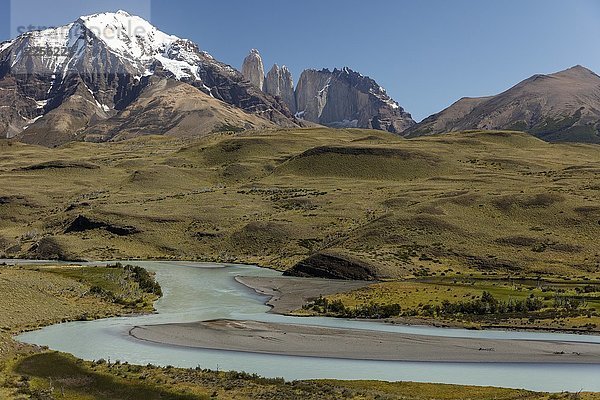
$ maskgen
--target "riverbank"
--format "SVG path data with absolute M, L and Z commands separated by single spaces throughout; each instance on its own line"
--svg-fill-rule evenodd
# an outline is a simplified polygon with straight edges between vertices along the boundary
M 368 360 L 423 362 L 494 362 L 527 363 L 559 363 L 600 364 L 600 346 L 593 344 L 552 341 L 504 340 L 444 337 L 394 333 L 352 329 L 346 329 L 249 321 L 215 320 L 192 323 L 137 326 L 130 330 L 130 335 L 138 339 L 156 343 L 196 348 L 237 351 L 281 355 Z
M 450 299 L 455 298 L 457 293 L 460 298 L 474 296 L 477 291 L 475 285 L 465 289 L 456 284 L 424 285 L 418 281 L 389 282 L 374 285 L 374 282 L 333 280 L 316 278 L 275 277 L 271 278 L 257 277 L 237 277 L 237 281 L 261 294 L 270 297 L 266 304 L 273 308 L 271 312 L 284 315 L 303 316 L 318 316 L 323 314 L 302 308 L 321 296 L 328 299 L 352 299 L 360 304 L 377 303 L 378 295 L 384 302 L 387 294 L 375 293 L 373 298 L 373 286 L 400 284 L 397 290 L 403 297 L 402 302 L 427 304 L 433 301 L 440 301 L 445 297 Z M 492 330 L 596 335 L 600 334 L 597 329 L 591 330 L 585 325 L 595 321 L 596 317 L 588 317 L 583 315 L 572 320 L 586 327 L 577 328 L 560 322 L 544 326 L 544 320 L 533 318 L 523 318 L 503 319 L 489 318 L 482 320 L 441 319 L 416 315 L 414 316 L 398 316 L 382 319 L 369 319 L 374 322 L 402 325 L 412 325 L 483 330 Z M 531 292 L 524 290 L 512 290 L 508 296 L 527 298 Z M 484 286 L 502 293 L 505 289 L 491 286 Z M 324 315 L 337 317 L 339 315 Z M 555 322 L 550 319 L 545 322 Z
M 195 393 L 203 400 L 217 394 L 218 398 L 265 398 L 265 393 L 276 393 L 283 398 L 329 399 L 350 398 L 463 399 L 468 392 L 470 398 L 513 398 L 548 399 L 550 395 L 539 391 L 595 390 L 594 379 L 598 366 L 590 365 L 507 366 L 490 364 L 483 365 L 467 364 L 457 369 L 446 363 L 414 363 L 408 368 L 389 362 L 343 360 L 301 357 L 289 358 L 167 346 L 154 346 L 150 354 L 147 343 L 120 334 L 135 325 L 158 324 L 176 321 L 204 321 L 219 318 L 233 318 L 237 315 L 263 315 L 265 308 L 262 302 L 233 280 L 234 268 L 242 275 L 247 271 L 269 277 L 276 276 L 251 267 L 212 268 L 182 267 L 157 263 L 140 263 L 154 273 L 165 290 L 166 296 L 157 304 L 158 314 L 144 317 L 115 319 L 78 324 L 61 324 L 24 337 L 26 343 L 44 344 L 87 360 L 99 360 L 93 363 L 72 358 L 61 353 L 58 360 L 50 353 L 29 357 L 19 363 L 10 362 L 6 367 L 18 372 L 11 387 L 16 388 L 21 385 L 18 374 L 34 384 L 29 389 L 47 391 L 49 385 L 54 384 L 55 395 L 60 396 L 63 384 L 68 398 L 99 399 L 109 397 L 117 399 L 126 392 L 142 390 Z M 429 384 L 390 383 L 381 381 L 355 382 L 327 380 L 325 385 L 305 380 L 322 376 L 341 379 L 381 379 L 389 381 L 452 381 L 466 385 L 520 387 L 538 391 L 530 392 L 507 389 Z M 98 385 L 76 386 L 82 377 L 92 377 Z M 136 366 L 150 363 L 174 367 L 163 368 Z M 168 316 L 175 313 L 180 317 L 183 309 L 188 317 L 174 319 Z M 294 383 L 259 376 L 275 377 L 283 376 Z M 200 368 L 215 368 L 222 372 L 214 373 Z M 223 371 L 236 371 L 250 369 L 250 374 Z M 265 316 L 276 322 L 281 317 Z M 460 376 L 471 376 L 466 381 Z M 525 382 L 520 376 L 529 376 Z M 118 326 L 128 326 L 122 331 Z
M 252 289 L 258 293 L 270 297 L 265 304 L 271 307 L 271 312 L 286 315 L 301 308 L 309 299 L 348 291 L 365 287 L 373 282 L 359 281 L 336 280 L 316 278 L 274 277 L 258 277 L 240 276 L 235 278 L 237 282 Z
M 18 342 L 13 336 L 24 332 L 33 331 L 46 326 L 72 321 L 87 321 L 119 316 L 131 316 L 154 312 L 153 303 L 157 299 L 160 288 L 146 271 L 121 266 L 103 267 L 44 265 L 40 264 L 25 266 L 0 265 L 0 295 L 2 299 L 0 306 L 0 399 L 20 398 L 24 395 L 29 395 L 33 398 L 42 398 L 48 392 L 33 385 L 14 368 L 23 360 L 38 356 L 45 357 L 48 348 L 40 346 Z M 38 363 L 31 366 L 38 367 Z
M 239 276 L 235 278 L 237 282 L 261 294 L 269 297 L 265 304 L 271 307 L 270 313 L 294 316 L 307 316 L 299 311 L 311 299 L 350 291 L 366 287 L 374 283 L 369 281 L 358 281 L 336 280 L 317 278 L 275 277 L 270 278 L 260 277 Z M 449 322 L 433 321 L 429 319 L 415 318 L 396 318 L 392 320 L 371 320 L 380 323 L 394 323 L 404 325 L 413 325 L 452 328 L 464 328 L 465 326 L 457 323 Z
M 212 371 L 199 369 L 163 368 L 150 365 L 140 366 L 105 361 L 91 362 L 78 360 L 71 356 L 59 353 L 44 353 L 31 356 L 21 361 L 16 367 L 23 374 L 27 375 L 31 381 L 46 382 L 45 389 L 37 389 L 37 394 L 51 395 L 55 398 L 66 398 L 76 400 L 104 400 L 108 398 L 115 400 L 143 399 L 148 400 L 207 400 L 211 399 L 236 400 L 292 399 L 313 400 L 379 400 L 383 399 L 434 400 L 492 399 L 499 400 L 539 400 L 564 399 L 599 400 L 600 396 L 592 393 L 578 393 L 576 398 L 570 393 L 552 394 L 522 390 L 485 387 L 403 382 L 316 380 L 288 382 L 278 378 L 267 378 L 247 373 L 231 371 Z M 0 388 L 0 398 L 5 399 L 14 397 L 4 396 Z M 52 391 L 48 389 L 48 384 L 54 387 Z

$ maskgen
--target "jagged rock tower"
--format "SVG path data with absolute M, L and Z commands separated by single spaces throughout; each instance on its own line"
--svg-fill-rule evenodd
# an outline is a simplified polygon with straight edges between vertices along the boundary
M 296 103 L 294 89 L 294 85 L 291 72 L 285 65 L 280 68 L 277 64 L 274 64 L 270 71 L 267 74 L 263 90 L 274 97 L 279 97 L 288 107 L 291 113 L 295 115 L 296 109 Z
M 298 119 L 336 128 L 365 128 L 383 130 L 398 134 L 413 126 L 416 121 L 372 79 L 348 68 L 330 70 L 326 69 L 318 70 L 310 69 L 303 71 L 295 87 L 290 70 L 284 66 L 280 67 L 276 64 L 271 68 L 265 79 L 262 58 L 257 50 L 253 49 L 243 62 L 242 71 L 244 76 L 252 85 L 277 99 L 279 103 L 287 105 L 289 111 Z
M 255 86 L 262 90 L 263 90 L 265 77 L 264 68 L 262 59 L 258 50 L 252 49 L 249 55 L 244 59 L 242 67 L 242 72 L 243 76 Z

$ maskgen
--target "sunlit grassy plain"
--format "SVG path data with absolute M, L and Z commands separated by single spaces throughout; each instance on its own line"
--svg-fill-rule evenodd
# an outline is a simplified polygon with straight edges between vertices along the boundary
M 350 256 L 365 262 L 383 283 L 341 297 L 350 304 L 372 302 L 402 302 L 404 308 L 477 296 L 487 289 L 502 298 L 542 293 L 537 284 L 520 284 L 518 278 L 583 286 L 600 278 L 600 252 L 597 242 L 600 232 L 600 146 L 575 144 L 550 144 L 517 132 L 468 132 L 407 141 L 383 132 L 315 128 L 233 134 L 222 133 L 188 142 L 166 137 L 146 137 L 118 143 L 74 143 L 55 150 L 0 140 L 0 257 L 96 259 L 176 259 L 251 263 L 284 270 L 317 251 Z M 99 296 L 81 296 L 106 274 L 74 269 L 61 271 L 41 270 L 0 270 L 0 279 L 7 274 L 19 282 L 3 289 L 3 299 L 18 298 L 17 304 L 4 300 L 1 319 L 3 359 L 32 350 L 10 341 L 8 334 L 67 319 L 90 318 L 124 312 L 124 307 Z M 464 398 L 465 388 L 406 384 L 322 382 L 325 392 L 311 395 L 300 390 L 297 398 L 340 398 L 339 392 L 325 396 L 332 385 L 349 391 L 347 398 Z M 276 393 L 286 387 L 277 382 L 261 383 L 250 380 L 250 388 L 226 390 L 232 377 L 200 374 L 177 383 L 162 377 L 171 373 L 178 379 L 191 371 L 143 369 L 147 381 L 165 380 L 159 391 L 172 384 L 201 398 L 217 392 L 218 398 L 246 398 L 269 387 Z M 449 321 L 464 324 L 567 329 L 598 324 L 594 317 L 555 320 Z M 73 374 L 107 374 L 127 387 L 133 375 L 121 366 L 91 365 L 60 356 L 67 368 L 84 368 Z M 470 398 L 548 398 L 541 394 L 474 388 Z M 33 387 L 46 388 L 51 384 L 43 369 L 20 371 L 30 376 Z M 84 395 L 81 388 L 68 386 L 64 398 L 102 398 L 101 391 Z M 38 362 L 9 363 L 9 371 L 59 361 L 36 355 Z M 134 294 L 130 305 L 147 311 L 149 303 Z M 587 306 L 598 309 L 597 299 L 590 298 Z M 38 291 L 37 287 L 54 281 L 51 288 Z M 118 279 L 109 278 L 106 283 L 114 289 Z M 112 398 L 126 398 L 125 392 L 111 394 Z M 206 380 L 220 382 L 215 386 L 205 384 Z
M 389 318 L 390 321 L 400 323 L 436 324 L 480 329 L 485 328 L 502 328 L 528 330 L 564 330 L 581 333 L 598 332 L 600 328 L 600 301 L 599 297 L 600 285 L 592 281 L 530 279 L 518 280 L 505 276 L 488 276 L 463 277 L 457 276 L 424 278 L 378 283 L 347 293 L 342 293 L 326 297 L 331 302 L 340 300 L 345 307 L 352 308 L 370 304 L 392 305 L 399 304 L 404 312 L 398 317 Z M 490 293 L 497 300 L 506 302 L 521 301 L 532 298 L 538 299 L 543 302 L 543 309 L 537 312 L 518 312 L 502 314 L 468 315 L 437 315 L 427 312 L 431 307 L 440 306 L 446 301 L 452 303 L 468 302 L 481 298 L 484 292 Z M 582 303 L 578 308 L 569 310 L 555 305 L 557 298 L 576 299 Z M 295 313 L 299 315 L 321 314 L 323 310 L 316 311 L 303 309 Z
M 407 140 L 385 133 L 371 131 L 314 129 L 238 134 L 220 134 L 186 143 L 167 138 L 152 137 L 117 143 L 76 143 L 54 150 L 0 140 L 0 217 L 0 247 L 7 256 L 59 256 L 78 259 L 165 258 L 247 262 L 285 270 L 314 252 L 323 251 L 352 255 L 370 264 L 379 278 L 408 277 L 424 269 L 430 273 L 499 271 L 562 276 L 597 276 L 600 266 L 600 251 L 596 243 L 600 228 L 600 147 L 593 145 L 549 144 L 522 133 L 467 133 Z M 131 234 L 115 234 L 104 228 L 66 233 L 69 225 L 78 215 L 109 225 L 134 229 Z

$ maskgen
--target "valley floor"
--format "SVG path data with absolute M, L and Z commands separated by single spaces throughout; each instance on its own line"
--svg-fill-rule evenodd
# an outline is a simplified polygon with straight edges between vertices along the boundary
M 401 382 L 395 383 L 368 381 L 334 381 L 330 380 L 285 382 L 279 379 L 267 379 L 239 372 L 219 372 L 195 369 L 161 368 L 100 360 L 93 362 L 82 361 L 71 356 L 17 343 L 10 336 L 15 333 L 65 320 L 92 318 L 143 310 L 147 305 L 147 301 L 136 302 L 123 300 L 136 298 L 141 294 L 137 285 L 125 286 L 118 282 L 132 282 L 131 277 L 121 281 L 130 272 L 125 268 L 114 266 L 110 268 L 78 267 L 16 267 L 0 266 L 0 292 L 4 301 L 11 298 L 18 299 L 18 304 L 7 305 L 0 310 L 0 324 L 4 327 L 0 338 L 0 399 L 108 399 L 158 399 L 188 400 L 195 399 L 358 399 L 457 399 L 599 399 L 595 394 L 548 394 L 519 390 Z
M 599 145 L 551 144 L 517 132 L 470 132 L 408 140 L 380 131 L 312 128 L 238 133 L 220 133 L 190 141 L 153 136 L 113 143 L 73 143 L 53 150 L 0 139 L 0 257 L 79 259 L 171 259 L 245 263 L 286 270 L 314 255 L 352 261 L 364 267 L 366 275 L 380 279 L 484 273 L 554 277 L 600 277 L 600 260 L 596 239 L 600 233 Z
M 51 259 L 172 259 L 257 264 L 304 275 L 369 278 L 370 282 L 326 284 L 289 288 L 293 302 L 276 295 L 272 301 L 277 312 L 350 318 L 373 318 L 401 322 L 412 321 L 473 328 L 542 329 L 594 333 L 600 330 L 600 258 L 597 242 L 600 232 L 600 146 L 546 143 L 525 134 L 512 132 L 468 132 L 409 140 L 378 131 L 312 128 L 238 133 L 221 132 L 191 141 L 152 136 L 114 143 L 72 143 L 53 150 L 0 139 L 0 257 Z M 115 270 L 81 274 L 81 270 L 13 269 L 0 267 L 0 287 L 3 303 L 0 307 L 0 350 L 9 390 L 48 388 L 50 371 L 18 367 L 27 354 L 44 363 L 48 353 L 13 342 L 9 334 L 65 320 L 84 319 L 152 309 L 151 297 L 127 285 Z M 164 383 L 150 390 L 168 390 L 172 386 L 210 397 L 215 391 L 220 398 L 257 398 L 261 390 L 292 390 L 281 398 L 346 398 L 458 398 L 471 389 L 397 384 L 321 382 L 317 395 L 304 386 L 250 378 L 244 380 L 252 389 L 235 391 L 240 381 L 228 375 L 178 370 L 142 369 L 136 367 L 86 363 L 58 356 L 72 376 L 110 376 L 128 387 L 131 378 Z M 473 398 L 546 398 L 541 394 L 475 388 Z M 69 387 L 70 398 L 82 398 L 82 389 Z M 317 268 L 321 260 L 333 260 L 331 270 Z M 206 387 L 189 389 L 186 382 L 200 382 Z M 92 398 L 100 398 L 107 385 L 100 385 Z M 262 289 L 267 293 L 282 289 L 265 284 Z M 113 274 L 107 282 L 101 276 Z

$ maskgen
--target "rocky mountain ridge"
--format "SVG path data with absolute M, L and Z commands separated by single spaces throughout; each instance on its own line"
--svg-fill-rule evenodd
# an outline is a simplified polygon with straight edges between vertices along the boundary
M 366 128 L 383 130 L 399 134 L 415 124 L 411 116 L 372 79 L 348 68 L 330 70 L 326 69 L 319 70 L 309 69 L 302 72 L 295 90 L 291 73 L 287 67 L 275 64 L 263 81 L 262 59 L 258 51 L 254 48 L 243 62 L 242 70 L 247 80 L 270 95 L 282 100 L 297 118 L 334 128 Z
M 264 90 L 269 94 L 277 98 L 280 98 L 288 107 L 291 113 L 296 114 L 297 109 L 296 104 L 294 86 L 292 75 L 289 69 L 284 65 L 280 68 L 276 63 L 267 74 L 265 80 Z
M 241 129 L 269 126 L 296 127 L 298 123 L 284 104 L 246 81 L 240 72 L 216 60 L 209 54 L 200 50 L 193 42 L 163 33 L 141 18 L 120 11 L 82 17 L 64 27 L 28 32 L 0 46 L 0 137 L 16 138 L 28 142 L 53 146 L 73 140 L 111 140 L 112 135 L 87 134 L 96 125 L 102 122 L 104 133 L 115 129 L 106 129 L 115 116 L 123 113 L 151 84 L 163 79 L 176 81 L 194 87 L 200 95 L 217 100 L 210 103 L 224 112 L 233 106 L 248 114 L 248 118 L 243 118 Z M 145 120 L 138 120 L 137 131 L 144 131 Z M 197 135 L 192 126 L 189 136 Z M 252 123 L 258 117 L 261 124 Z M 166 128 L 157 133 L 168 133 Z
M 352 127 L 378 129 L 410 137 L 465 130 L 521 130 L 548 141 L 571 141 L 600 143 L 600 76 L 579 65 L 554 74 L 533 76 L 498 95 L 479 98 L 464 98 L 442 111 L 416 124 L 408 113 L 372 79 L 348 68 L 302 71 L 295 88 L 291 72 L 287 67 L 275 65 L 266 73 L 258 50 L 252 50 L 242 66 L 242 72 L 215 59 L 191 41 L 164 33 L 141 18 L 119 11 L 81 17 L 66 26 L 25 33 L 12 40 L 0 44 L 0 137 L 49 146 L 58 146 L 71 141 L 102 141 L 117 140 L 145 134 L 163 134 L 194 137 L 224 130 L 243 130 L 307 126 L 317 124 L 338 128 Z

